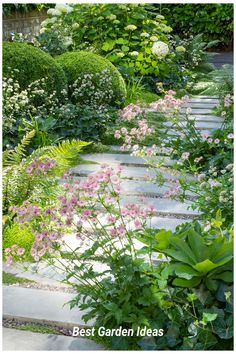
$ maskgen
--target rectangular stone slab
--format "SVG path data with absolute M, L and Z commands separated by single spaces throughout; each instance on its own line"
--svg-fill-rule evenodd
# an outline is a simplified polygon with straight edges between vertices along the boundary
M 68 325 L 78 325 L 85 326 L 85 323 L 82 319 L 82 315 L 86 313 L 85 311 L 81 311 L 76 307 L 70 310 L 69 305 L 63 306 L 64 304 L 74 298 L 76 294 L 67 293 L 36 289 L 25 288 L 10 286 L 3 286 L 3 315 L 8 317 L 25 319 L 45 321 L 59 325 L 63 324 Z M 86 325 L 90 326 L 94 325 L 94 321 L 90 320 Z
M 131 156 L 128 154 L 120 154 L 99 153 L 95 154 L 81 154 L 82 158 L 87 160 L 94 161 L 101 164 L 105 163 L 108 164 L 136 164 L 145 165 L 145 161 L 143 158 L 135 156 Z M 163 160 L 164 160 L 164 165 L 167 166 L 171 166 L 177 162 L 175 161 L 174 161 L 167 157 L 163 156 L 156 156 L 158 157 L 153 157 L 153 160 L 157 163 Z
M 89 350 L 93 351 L 100 350 L 106 350 L 103 346 L 90 339 L 69 336 L 49 334 L 37 333 L 21 330 L 11 329 L 7 328 L 3 328 L 3 350 L 6 351 L 37 351 L 69 351 L 73 350 L 82 351 Z M 73 330 L 73 327 L 70 329 Z
M 219 129 L 222 125 L 222 122 L 202 122 L 196 121 L 195 124 L 195 128 L 201 130 L 215 129 Z M 169 127 L 173 126 L 173 122 L 164 122 L 163 125 Z M 187 122 L 185 121 L 181 121 L 181 126 L 186 126 Z
M 140 179 L 144 179 L 142 180 L 146 181 L 150 178 L 155 178 L 157 174 L 155 170 L 151 169 L 149 171 L 147 167 L 145 167 L 123 166 L 123 169 L 121 173 L 121 178 Z M 70 169 L 70 171 L 74 174 L 75 174 L 82 176 L 86 176 L 90 174 L 95 173 L 101 170 L 101 166 L 98 164 L 82 164 L 77 166 Z M 172 169 L 163 167 L 160 167 L 157 169 L 158 173 L 162 173 L 163 177 L 166 179 L 176 179 L 181 176 L 180 172 Z M 188 174 L 187 177 L 190 180 L 195 180 L 196 178 L 192 175 Z

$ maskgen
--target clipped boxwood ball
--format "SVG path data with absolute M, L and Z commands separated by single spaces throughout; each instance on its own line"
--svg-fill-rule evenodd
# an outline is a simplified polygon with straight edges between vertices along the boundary
M 46 89 L 49 94 L 55 90 L 60 98 L 61 94 L 61 91 L 67 88 L 66 76 L 61 67 L 50 55 L 37 48 L 25 43 L 11 42 L 3 42 L 3 77 L 7 77 L 11 76 L 10 70 L 15 69 L 19 70 L 14 72 L 14 76 L 22 89 L 26 89 L 28 85 L 37 80 L 45 78 L 46 83 Z
M 74 84 L 76 80 L 80 79 L 87 75 L 91 75 L 89 77 L 92 81 L 95 88 L 101 87 L 98 82 L 104 73 L 111 79 L 112 93 L 111 97 L 106 96 L 103 103 L 108 104 L 114 106 L 119 106 L 123 104 L 125 100 L 126 96 L 126 88 L 125 83 L 121 75 L 114 65 L 108 60 L 96 54 L 90 52 L 82 51 L 76 51 L 74 52 L 68 52 L 61 55 L 56 58 L 56 61 L 60 64 L 64 71 L 66 75 L 69 85 Z M 78 103 L 83 103 L 83 95 L 81 94 L 76 97 Z M 108 87 L 104 87 L 105 91 Z

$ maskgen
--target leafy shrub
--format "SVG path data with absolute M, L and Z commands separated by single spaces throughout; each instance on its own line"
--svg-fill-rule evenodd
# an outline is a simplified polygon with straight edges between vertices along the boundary
M 10 225 L 5 227 L 3 231 L 3 250 L 10 248 L 14 245 L 16 245 L 21 248 L 25 250 L 24 256 L 26 257 L 25 260 L 32 260 L 32 258 L 30 255 L 30 251 L 35 240 L 35 236 L 32 232 L 31 228 L 29 226 L 23 225 L 17 223 L 13 223 Z
M 120 104 L 124 102 L 126 95 L 126 90 L 124 81 L 121 75 L 113 65 L 105 58 L 89 52 L 80 51 L 78 52 L 73 52 L 65 53 L 55 59 L 59 63 L 63 69 L 67 77 L 69 85 L 76 84 L 78 91 L 80 86 L 84 87 L 82 91 L 73 96 L 76 102 L 86 104 L 90 104 L 92 99 L 98 95 L 100 95 L 100 104 L 107 103 L 114 106 L 114 104 Z M 95 89 L 95 93 L 91 94 L 91 88 Z M 85 92 L 84 86 L 87 85 L 87 92 Z
M 219 40 L 223 45 L 227 45 L 232 41 L 233 29 L 233 4 L 222 4 L 173 4 L 155 5 L 161 13 L 161 14 L 165 16 L 166 20 L 170 22 L 175 32 L 180 35 L 192 35 L 194 36 L 203 33 L 205 41 L 209 42 L 213 40 Z
M 43 49 L 55 54 L 68 50 L 74 49 L 91 50 L 103 55 L 117 66 L 121 66 L 127 68 L 130 73 L 135 73 L 139 75 L 150 75 L 163 77 L 165 72 L 169 70 L 171 58 L 168 54 L 169 50 L 168 46 L 169 34 L 172 30 L 166 23 L 163 17 L 155 13 L 155 9 L 151 6 L 143 4 L 76 4 L 71 6 L 69 12 L 62 12 L 56 18 L 51 11 L 50 13 L 53 17 L 48 19 L 42 24 L 44 33 L 39 38 Z M 155 42 L 160 43 L 163 50 L 153 50 Z M 65 49 L 65 43 L 69 44 Z
M 41 50 L 25 43 L 9 42 L 3 42 L 3 76 L 7 78 L 11 77 L 11 71 L 14 70 L 14 75 L 22 90 L 26 89 L 32 82 L 39 80 L 44 79 L 46 83 L 46 89 L 49 94 L 52 94 L 55 90 L 60 98 L 61 96 L 61 91 L 66 89 L 66 78 L 62 69 L 55 61 L 52 57 Z

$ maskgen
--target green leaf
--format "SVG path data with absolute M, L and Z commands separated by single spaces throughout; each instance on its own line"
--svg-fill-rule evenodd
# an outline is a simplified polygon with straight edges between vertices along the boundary
M 193 264 L 193 268 L 202 273 L 203 274 L 205 274 L 218 267 L 220 265 L 216 264 L 215 264 L 208 259 L 207 259 L 202 262 L 198 263 L 194 265 Z
M 160 250 L 165 249 L 169 246 L 170 242 L 170 237 L 173 236 L 172 232 L 170 231 L 166 231 L 165 229 L 161 229 L 155 236 L 156 241 L 157 239 L 158 244 L 157 246 Z
M 127 52 L 128 52 L 130 48 L 127 46 L 123 45 L 121 48 L 122 51 Z
M 104 43 L 102 47 L 102 50 L 106 51 L 110 51 L 114 48 L 116 41 L 112 40 L 108 40 L 105 42 Z
M 225 282 L 231 282 L 229 283 L 233 282 L 233 272 L 229 271 L 228 272 L 224 272 L 220 274 L 217 274 L 211 277 L 214 279 L 220 279 L 224 281 Z
M 201 321 L 199 322 L 202 323 L 204 325 L 205 325 L 209 322 L 210 322 L 214 321 L 217 317 L 218 315 L 214 313 L 203 313 L 203 316 Z
M 199 276 L 198 272 L 197 272 L 189 266 L 185 264 L 175 264 L 173 265 L 174 271 L 176 275 L 177 276 L 181 278 L 187 279 L 191 279 L 196 276 Z
M 199 285 L 201 281 L 201 278 L 200 277 L 197 277 L 193 278 L 189 280 L 185 279 L 181 279 L 177 278 L 172 282 L 172 285 L 182 287 L 195 287 Z
M 198 261 L 201 261 L 207 258 L 208 248 L 205 244 L 204 241 L 203 237 L 200 236 L 194 229 L 190 229 L 188 232 L 188 241 L 190 246 L 196 257 Z

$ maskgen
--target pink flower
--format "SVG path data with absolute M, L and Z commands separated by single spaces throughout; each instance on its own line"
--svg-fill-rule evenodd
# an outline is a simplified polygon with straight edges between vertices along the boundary
M 5 254 L 9 254 L 11 252 L 11 248 L 6 248 L 4 251 Z
M 83 214 L 82 214 L 84 218 L 87 218 L 91 216 L 92 214 L 91 210 L 87 210 L 83 211 Z
M 136 229 L 140 229 L 142 227 L 142 223 L 140 219 L 135 219 L 134 221 L 134 225 Z
M 6 259 L 6 265 L 9 266 L 12 264 L 13 260 L 11 256 L 7 256 Z
M 111 215 L 110 214 L 107 218 L 108 222 L 111 223 L 115 223 L 116 221 L 116 217 L 115 217 Z
M 23 248 L 19 248 L 17 252 L 18 255 L 21 256 L 25 253 L 25 249 Z
M 111 179 L 110 177 L 112 183 L 117 185 L 118 184 L 120 183 L 120 180 L 118 176 L 114 175 L 112 177 L 111 175 Z
M 116 130 L 114 136 L 116 139 L 120 139 L 121 137 L 120 131 L 118 130 Z

